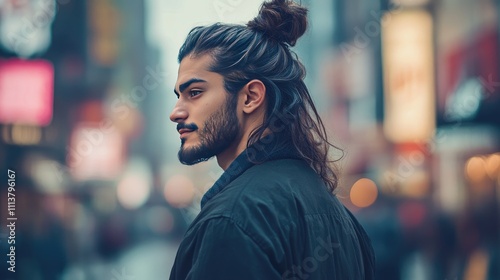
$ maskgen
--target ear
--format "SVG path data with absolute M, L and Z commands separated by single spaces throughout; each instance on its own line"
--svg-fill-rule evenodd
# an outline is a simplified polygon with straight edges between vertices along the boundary
M 266 92 L 266 88 L 262 81 L 255 79 L 247 83 L 242 89 L 241 93 L 244 101 L 243 105 L 243 109 L 244 113 L 249 114 L 260 108 L 264 108 Z

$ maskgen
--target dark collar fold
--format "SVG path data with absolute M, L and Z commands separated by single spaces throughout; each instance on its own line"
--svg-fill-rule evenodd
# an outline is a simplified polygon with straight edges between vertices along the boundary
M 297 159 L 301 159 L 299 152 L 295 148 L 291 139 L 282 133 L 272 133 L 260 139 L 243 151 L 230 165 L 221 176 L 214 184 L 204 195 L 201 201 L 201 209 L 212 198 L 218 194 L 226 186 L 248 169 L 254 165 L 273 160 L 290 158 Z

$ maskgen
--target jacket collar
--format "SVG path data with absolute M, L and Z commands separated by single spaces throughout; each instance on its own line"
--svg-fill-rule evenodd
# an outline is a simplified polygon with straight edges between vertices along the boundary
M 238 177 L 248 169 L 254 165 L 273 160 L 289 158 L 298 159 L 302 159 L 299 153 L 295 148 L 290 138 L 285 136 L 283 133 L 272 133 L 260 139 L 243 151 L 230 165 L 221 176 L 207 192 L 203 195 L 201 202 L 201 208 L 203 208 L 206 203 L 220 192 L 231 182 Z

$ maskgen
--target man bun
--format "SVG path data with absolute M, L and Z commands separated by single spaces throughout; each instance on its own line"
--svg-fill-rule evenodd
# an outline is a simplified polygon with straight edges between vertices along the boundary
M 255 31 L 264 33 L 267 36 L 280 42 L 283 42 L 291 46 L 294 46 L 299 38 L 304 34 L 307 28 L 307 8 L 300 6 L 300 5 L 289 0 L 273 0 L 269 2 L 264 2 L 260 8 L 259 13 L 255 18 L 247 23 L 248 28 Z

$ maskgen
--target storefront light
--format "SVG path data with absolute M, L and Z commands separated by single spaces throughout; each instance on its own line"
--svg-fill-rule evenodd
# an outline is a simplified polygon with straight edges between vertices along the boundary
M 383 25 L 382 34 L 384 89 L 384 132 L 387 138 L 396 143 L 423 141 L 432 138 L 435 127 L 435 91 L 433 41 L 433 22 L 430 13 L 424 10 L 403 10 L 397 13 L 386 14 L 387 24 Z
M 34 145 L 40 143 L 42 133 L 40 127 L 35 126 L 17 125 L 13 125 L 11 131 L 11 139 L 13 144 L 24 145 Z

